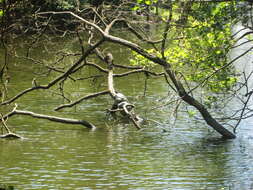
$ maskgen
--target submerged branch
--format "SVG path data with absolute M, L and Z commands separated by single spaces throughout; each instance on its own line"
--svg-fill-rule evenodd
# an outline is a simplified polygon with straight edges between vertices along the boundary
M 110 93 L 110 94 L 114 100 L 114 103 L 111 110 L 108 110 L 112 113 L 119 111 L 120 111 L 122 115 L 127 116 L 127 117 L 134 125 L 138 130 L 141 129 L 140 125 L 139 125 L 143 120 L 137 116 L 134 112 L 134 105 L 129 103 L 126 97 L 122 94 L 118 92 L 114 89 L 113 76 L 114 76 L 113 71 L 113 57 L 111 53 L 108 53 L 106 57 L 105 56 L 105 61 L 108 65 L 108 71 L 109 69 L 108 76 L 108 89 Z
M 15 115 L 25 115 L 33 117 L 33 118 L 44 119 L 51 121 L 67 124 L 75 124 L 82 125 L 88 128 L 92 129 L 97 128 L 94 125 L 87 121 L 83 120 L 72 119 L 68 118 L 64 118 L 53 116 L 40 114 L 28 111 L 20 110 L 16 110 L 18 109 L 14 108 L 13 111 L 10 112 L 4 116 L 3 115 L 3 119 L 5 119 Z
M 82 57 L 81 62 L 94 50 L 104 41 L 110 42 L 121 45 L 132 50 L 158 65 L 162 66 L 166 74 L 165 77 L 167 80 L 167 76 L 171 80 L 174 87 L 178 94 L 184 101 L 190 105 L 195 107 L 201 114 L 205 120 L 208 125 L 210 126 L 226 138 L 235 138 L 234 134 L 225 128 L 213 118 L 209 112 L 204 105 L 192 96 L 186 91 L 184 86 L 178 77 L 177 74 L 170 63 L 165 58 L 164 52 L 166 45 L 167 34 L 169 30 L 170 26 L 170 22 L 167 22 L 164 33 L 161 50 L 162 58 L 155 54 L 150 53 L 146 49 L 134 42 L 126 39 L 109 34 L 109 30 L 116 21 L 117 20 L 112 21 L 111 24 L 107 25 L 104 31 L 100 26 L 85 19 L 72 12 L 68 11 L 63 11 L 61 12 L 50 12 L 38 13 L 41 14 L 67 14 L 71 15 L 79 20 L 83 23 L 95 30 L 101 35 L 103 39 L 95 45 L 90 48 Z M 137 116 L 133 111 L 133 105 L 128 103 L 127 98 L 122 94 L 115 91 L 113 84 L 113 58 L 104 60 L 108 63 L 108 90 L 115 102 L 114 101 L 113 109 L 123 109 L 123 113 L 133 122 L 138 129 L 140 128 L 138 125 L 139 120 Z M 46 119 L 53 121 L 61 122 L 62 118 L 58 118 L 53 116 L 49 116 L 38 114 L 31 112 L 16 110 L 13 114 L 29 115 L 34 117 Z M 70 70 L 54 80 L 53 83 L 49 83 L 46 87 L 48 88 L 54 84 L 58 82 L 70 74 L 78 67 L 80 63 L 79 62 L 76 66 L 72 66 Z M 238 56 L 228 64 L 222 67 L 225 68 L 230 64 L 240 58 Z M 68 120 L 65 122 L 69 123 L 73 123 L 73 120 Z M 96 67 L 104 72 L 107 72 L 103 69 Z M 181 19 L 186 19 L 182 17 L 186 16 L 183 14 Z M 167 20 L 170 21 L 171 14 Z M 74 121 L 78 122 L 77 120 Z
M 0 138 L 23 138 L 21 136 L 11 132 L 6 134 L 0 135 Z

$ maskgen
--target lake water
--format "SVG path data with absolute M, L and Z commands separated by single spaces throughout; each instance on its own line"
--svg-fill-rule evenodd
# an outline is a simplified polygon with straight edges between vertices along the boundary
M 92 131 L 77 125 L 67 125 L 31 118 L 27 116 L 15 116 L 9 119 L 8 123 L 15 132 L 25 138 L 20 140 L 0 140 L 0 184 L 12 185 L 17 189 L 72 189 L 149 189 L 198 190 L 202 189 L 215 190 L 248 190 L 253 188 L 253 120 L 244 121 L 238 130 L 237 138 L 233 140 L 222 140 L 218 134 L 209 130 L 207 126 L 199 122 L 195 122 L 184 113 L 179 114 L 177 123 L 172 122 L 170 105 L 155 109 L 150 109 L 164 104 L 168 101 L 168 86 L 160 79 L 148 80 L 147 93 L 143 98 L 144 80 L 142 73 L 126 79 L 115 79 L 115 85 L 116 89 L 128 96 L 129 100 L 136 104 L 136 111 L 142 116 L 151 120 L 159 121 L 159 125 L 155 122 L 149 121 L 141 131 L 137 131 L 133 126 L 120 121 L 118 122 L 110 121 L 107 116 L 105 110 L 111 106 L 112 102 L 109 96 L 104 96 L 83 102 L 74 108 L 65 109 L 59 112 L 51 111 L 57 106 L 63 102 L 62 98 L 56 95 L 54 89 L 48 92 L 42 91 L 30 93 L 17 101 L 20 109 L 59 116 L 80 119 L 85 119 L 95 124 L 98 128 Z M 11 59 L 12 63 L 9 72 L 11 79 L 8 85 L 10 98 L 22 89 L 30 87 L 35 74 L 42 71 L 39 65 L 33 66 L 28 60 L 21 59 Z M 75 82 L 71 81 L 65 84 L 67 96 L 74 100 L 80 97 L 106 88 L 106 82 L 105 77 L 99 77 L 91 83 L 86 80 Z M 36 57 L 44 61 L 55 60 L 49 52 L 40 49 L 33 52 Z M 115 59 L 118 63 L 127 61 L 123 50 L 118 47 L 114 49 Z M 37 77 L 39 83 L 44 84 L 53 79 L 55 75 Z M 83 72 L 77 73 L 76 78 L 94 72 L 94 69 L 87 68 Z M 0 108 L 3 113 L 11 109 L 13 106 L 4 106 Z M 74 44 L 66 43 L 67 48 L 75 49 Z M 62 46 L 62 42 L 55 45 Z M 69 58 L 64 62 L 68 64 Z

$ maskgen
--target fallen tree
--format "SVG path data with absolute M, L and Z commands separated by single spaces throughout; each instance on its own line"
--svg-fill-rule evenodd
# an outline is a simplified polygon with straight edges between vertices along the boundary
M 47 84 L 43 85 L 38 85 L 35 79 L 32 87 L 24 90 L 13 97 L 0 103 L 1 106 L 13 103 L 18 99 L 27 94 L 33 91 L 40 90 L 47 90 L 57 85 L 60 85 L 61 93 L 64 94 L 63 86 L 65 81 L 70 80 L 76 81 L 74 73 L 88 67 L 92 67 L 101 73 L 106 74 L 108 85 L 108 89 L 86 95 L 76 100 L 70 101 L 55 108 L 56 111 L 75 106 L 86 100 L 103 95 L 110 95 L 114 101 L 113 107 L 109 110 L 112 114 L 119 112 L 131 120 L 137 129 L 140 129 L 140 123 L 141 119 L 135 114 L 134 107 L 123 94 L 114 89 L 113 80 L 117 77 L 122 77 L 137 73 L 143 73 L 147 76 L 152 76 L 163 77 L 165 81 L 177 95 L 179 100 L 184 102 L 198 110 L 206 123 L 225 138 L 231 139 L 235 138 L 235 134 L 231 132 L 213 116 L 204 103 L 194 96 L 194 91 L 198 88 L 205 85 L 209 80 L 225 70 L 237 59 L 249 52 L 248 50 L 233 60 L 223 64 L 212 65 L 212 59 L 210 65 L 205 62 L 214 56 L 219 57 L 222 45 L 218 46 L 215 41 L 216 36 L 211 33 L 207 33 L 211 38 L 206 40 L 216 47 L 211 46 L 217 54 L 212 55 L 208 55 L 204 62 L 204 66 L 208 65 L 208 73 L 203 80 L 198 81 L 198 84 L 194 87 L 189 87 L 187 80 L 182 71 L 177 69 L 177 64 L 182 64 L 179 61 L 173 64 L 173 59 L 169 59 L 170 55 L 166 52 L 166 48 L 171 47 L 168 43 L 174 40 L 174 36 L 169 33 L 171 28 L 176 27 L 180 28 L 179 33 L 187 28 L 191 28 L 187 24 L 190 11 L 194 2 L 190 1 L 186 3 L 182 2 L 183 7 L 179 10 L 174 10 L 172 5 L 178 2 L 169 1 L 167 16 L 159 19 L 163 24 L 163 32 L 161 32 L 160 39 L 156 40 L 144 32 L 142 33 L 137 30 L 138 21 L 144 22 L 142 16 L 139 20 L 131 22 L 128 18 L 129 13 L 123 12 L 120 4 L 113 14 L 106 12 L 107 6 L 102 5 L 104 9 L 99 8 L 100 12 L 95 9 L 88 9 L 94 12 L 92 20 L 85 11 L 75 12 L 67 11 L 55 12 L 57 11 L 39 12 L 36 13 L 37 18 L 42 17 L 48 21 L 55 16 L 59 16 L 66 15 L 71 16 L 78 26 L 76 32 L 80 45 L 81 53 L 72 56 L 79 56 L 77 61 L 65 68 L 57 67 L 53 62 L 50 66 L 46 65 L 50 73 L 54 71 L 61 74 Z M 134 66 L 114 64 L 112 54 L 105 56 L 102 52 L 107 51 L 105 47 L 107 43 L 111 43 L 122 46 L 134 52 L 137 56 L 141 56 L 146 62 L 150 62 L 164 71 L 160 73 L 153 72 L 148 69 L 146 65 Z M 42 119 L 73 124 L 81 124 L 90 126 L 78 120 L 74 120 L 39 114 L 27 111 L 16 110 L 14 114 L 27 115 Z M 127 33 L 136 38 L 130 40 L 126 37 L 118 37 L 112 33 L 112 29 L 122 26 Z M 209 24 L 204 21 L 201 23 L 199 18 L 195 15 L 190 15 L 193 20 L 194 28 L 204 28 L 202 32 L 206 30 L 205 26 Z M 180 35 L 176 36 L 179 44 L 186 39 L 187 32 Z M 107 70 L 95 62 L 101 60 L 107 63 Z M 127 69 L 127 72 L 121 73 L 114 73 L 114 68 Z M 193 61 L 189 57 L 185 56 L 185 64 L 191 65 Z M 87 40 L 84 43 L 80 31 L 88 34 Z M 180 54 L 181 48 L 168 52 L 171 54 Z M 222 55 L 226 54 L 230 44 L 225 44 L 223 48 L 227 50 Z M 173 18 L 173 13 L 177 14 L 177 19 Z M 196 67 L 200 67 L 200 62 L 197 62 Z M 152 51 L 146 48 L 152 46 Z M 194 82 L 200 79 L 196 77 Z M 68 32 L 65 30 L 63 36 Z M 219 38 L 220 33 L 216 32 Z M 213 26 L 208 26 L 211 30 Z M 100 51 L 103 47 L 105 51 Z M 197 59 L 201 60 L 201 55 Z M 89 60 L 90 56 L 94 59 Z M 135 14 L 133 18 L 138 17 Z M 98 76 L 89 76 L 88 78 Z M 59 59 L 58 63 L 63 60 Z M 222 38 L 228 37 L 224 35 Z M 88 44 L 87 48 L 84 44 Z M 172 34 L 176 33 L 173 30 Z M 190 49 L 195 49 L 190 46 Z M 201 67 L 200 72 L 203 72 Z M 62 95 L 63 99 L 66 96 Z
M 87 121 L 83 120 L 79 120 L 67 118 L 63 118 L 49 115 L 40 114 L 29 111 L 22 110 L 18 110 L 17 108 L 17 104 L 15 104 L 15 106 L 13 110 L 5 115 L 0 115 L 2 116 L 1 123 L 2 123 L 4 128 L 6 129 L 7 133 L 5 134 L 0 135 L 0 138 L 20 138 L 22 137 L 12 132 L 11 131 L 8 127 L 6 123 L 7 120 L 11 117 L 17 115 L 31 116 L 31 117 L 39 119 L 43 119 L 51 121 L 65 124 L 80 125 L 84 126 L 90 129 L 94 129 L 96 128 L 94 125 Z
M 186 102 L 194 107 L 200 112 L 207 124 L 219 133 L 225 138 L 231 139 L 237 136 L 225 128 L 218 122 L 214 119 L 205 107 L 205 106 L 198 101 L 186 91 L 184 86 L 177 76 L 176 71 L 174 71 L 170 63 L 163 57 L 162 58 L 146 51 L 146 50 L 135 43 L 122 38 L 111 35 L 110 31 L 115 24 L 119 21 L 128 22 L 124 20 L 115 19 L 105 26 L 104 30 L 99 26 L 83 18 L 72 12 L 68 11 L 64 11 L 62 12 L 48 12 L 38 13 L 41 15 L 48 15 L 69 14 L 81 21 L 88 26 L 93 30 L 95 29 L 102 37 L 101 41 L 106 42 L 106 41 L 115 43 L 126 47 L 132 50 L 141 55 L 147 59 L 163 67 L 164 70 L 171 81 L 175 89 L 180 97 Z M 160 42 L 164 44 L 168 37 L 164 36 L 164 37 Z M 116 97 L 115 93 L 111 88 L 111 94 Z M 168 32 L 168 28 L 167 26 L 164 33 Z M 170 19 L 170 17 L 167 22 L 168 26 Z M 109 70 L 109 73 L 112 72 L 112 70 Z M 162 47 L 162 51 L 164 51 L 163 49 Z M 163 52 L 160 53 L 163 54 Z

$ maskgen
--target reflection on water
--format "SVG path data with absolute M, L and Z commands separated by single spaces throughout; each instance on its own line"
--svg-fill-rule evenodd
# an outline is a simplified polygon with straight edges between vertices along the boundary
M 173 132 L 169 133 L 165 133 L 149 130 L 138 132 L 129 129 L 107 130 L 99 129 L 92 132 L 85 129 L 80 129 L 70 128 L 66 130 L 54 130 L 52 124 L 45 129 L 41 125 L 41 129 L 34 129 L 31 127 L 23 127 L 20 133 L 28 139 L 16 141 L 0 141 L 1 150 L 0 155 L 0 173 L 1 177 L 0 182 L 14 185 L 19 189 L 185 189 L 230 189 L 249 189 L 253 182 L 252 169 L 253 154 L 252 153 L 253 145 L 248 140 L 241 137 L 235 140 L 228 141 L 224 141 L 220 139 L 206 139 L 192 131 L 186 132 L 187 139 L 182 135 L 178 135 Z
M 59 112 L 50 111 L 63 102 L 60 97 L 41 91 L 37 93 L 32 93 L 18 101 L 20 108 L 43 113 L 76 118 L 84 118 L 96 124 L 99 128 L 93 132 L 78 126 L 63 125 L 50 122 L 23 117 L 17 117 L 10 120 L 9 124 L 15 127 L 16 132 L 26 138 L 22 140 L 0 140 L 0 184 L 10 184 L 21 190 L 26 189 L 145 189 L 162 189 L 185 190 L 207 189 L 214 190 L 228 189 L 235 190 L 253 189 L 253 137 L 252 122 L 244 123 L 239 132 L 237 139 L 226 141 L 209 132 L 206 127 L 199 123 L 192 122 L 183 116 L 179 116 L 180 120 L 174 125 L 165 125 L 166 132 L 157 127 L 152 123 L 148 124 L 143 131 L 136 131 L 133 126 L 121 124 L 111 127 L 112 123 L 106 120 L 105 109 L 112 103 L 110 98 L 106 96 L 101 97 L 83 103 L 79 106 Z M 168 91 L 167 86 L 158 79 L 149 82 L 147 97 L 142 98 L 144 81 L 142 75 L 130 77 L 127 81 L 120 79 L 116 80 L 117 88 L 125 94 L 135 103 L 140 114 L 161 122 L 170 121 L 168 108 L 149 111 L 150 107 L 154 106 L 156 100 L 166 97 Z M 25 63 L 12 68 L 11 73 L 10 94 L 14 94 L 21 89 L 30 87 L 30 82 L 34 76 L 26 74 L 31 68 Z M 66 84 L 67 91 L 76 99 L 82 95 L 91 93 L 98 89 L 103 89 L 105 80 L 99 79 L 99 87 L 92 86 L 86 81 L 73 84 Z M 120 52 L 118 48 L 119 56 L 115 59 L 120 61 Z M 43 79 L 43 83 L 50 79 Z

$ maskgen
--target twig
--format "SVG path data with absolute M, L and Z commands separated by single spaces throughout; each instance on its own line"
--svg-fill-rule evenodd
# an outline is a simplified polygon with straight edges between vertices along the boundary
M 8 133 L 0 135 L 0 138 L 12 138 L 10 137 L 15 138 L 22 138 L 22 137 L 16 134 L 11 132 L 11 131 L 8 127 L 6 123 L 6 122 L 8 118 L 8 116 L 5 120 L 4 117 L 1 113 L 0 116 L 1 114 L 1 120 L 3 125 L 7 132 Z
M 40 89 L 48 89 L 53 86 L 57 83 L 63 79 L 67 77 L 75 71 L 76 67 L 78 67 L 89 54 L 96 48 L 104 42 L 104 40 L 102 39 L 93 46 L 92 46 L 86 50 L 85 54 L 79 58 L 79 60 L 72 65 L 68 70 L 61 75 L 57 77 L 49 83 L 46 85 L 41 85 L 29 88 L 17 94 L 17 95 L 10 99 L 1 103 L 0 104 L 0 105 L 4 105 L 9 104 L 13 102 L 17 99 L 26 94 L 32 91 Z
M 67 107 L 71 107 L 77 104 L 78 104 L 84 100 L 85 100 L 96 97 L 101 95 L 105 95 L 110 93 L 109 92 L 108 90 L 104 91 L 103 91 L 88 95 L 81 98 L 73 102 L 68 104 L 64 104 L 59 106 L 54 109 L 55 111 L 59 111 L 59 110 Z
M 2 112 L 1 115 L 0 113 L 2 123 L 7 132 L 7 133 L 11 133 L 11 132 L 6 123 L 4 119 L 3 118 Z M 6 119 L 7 121 L 7 118 Z

